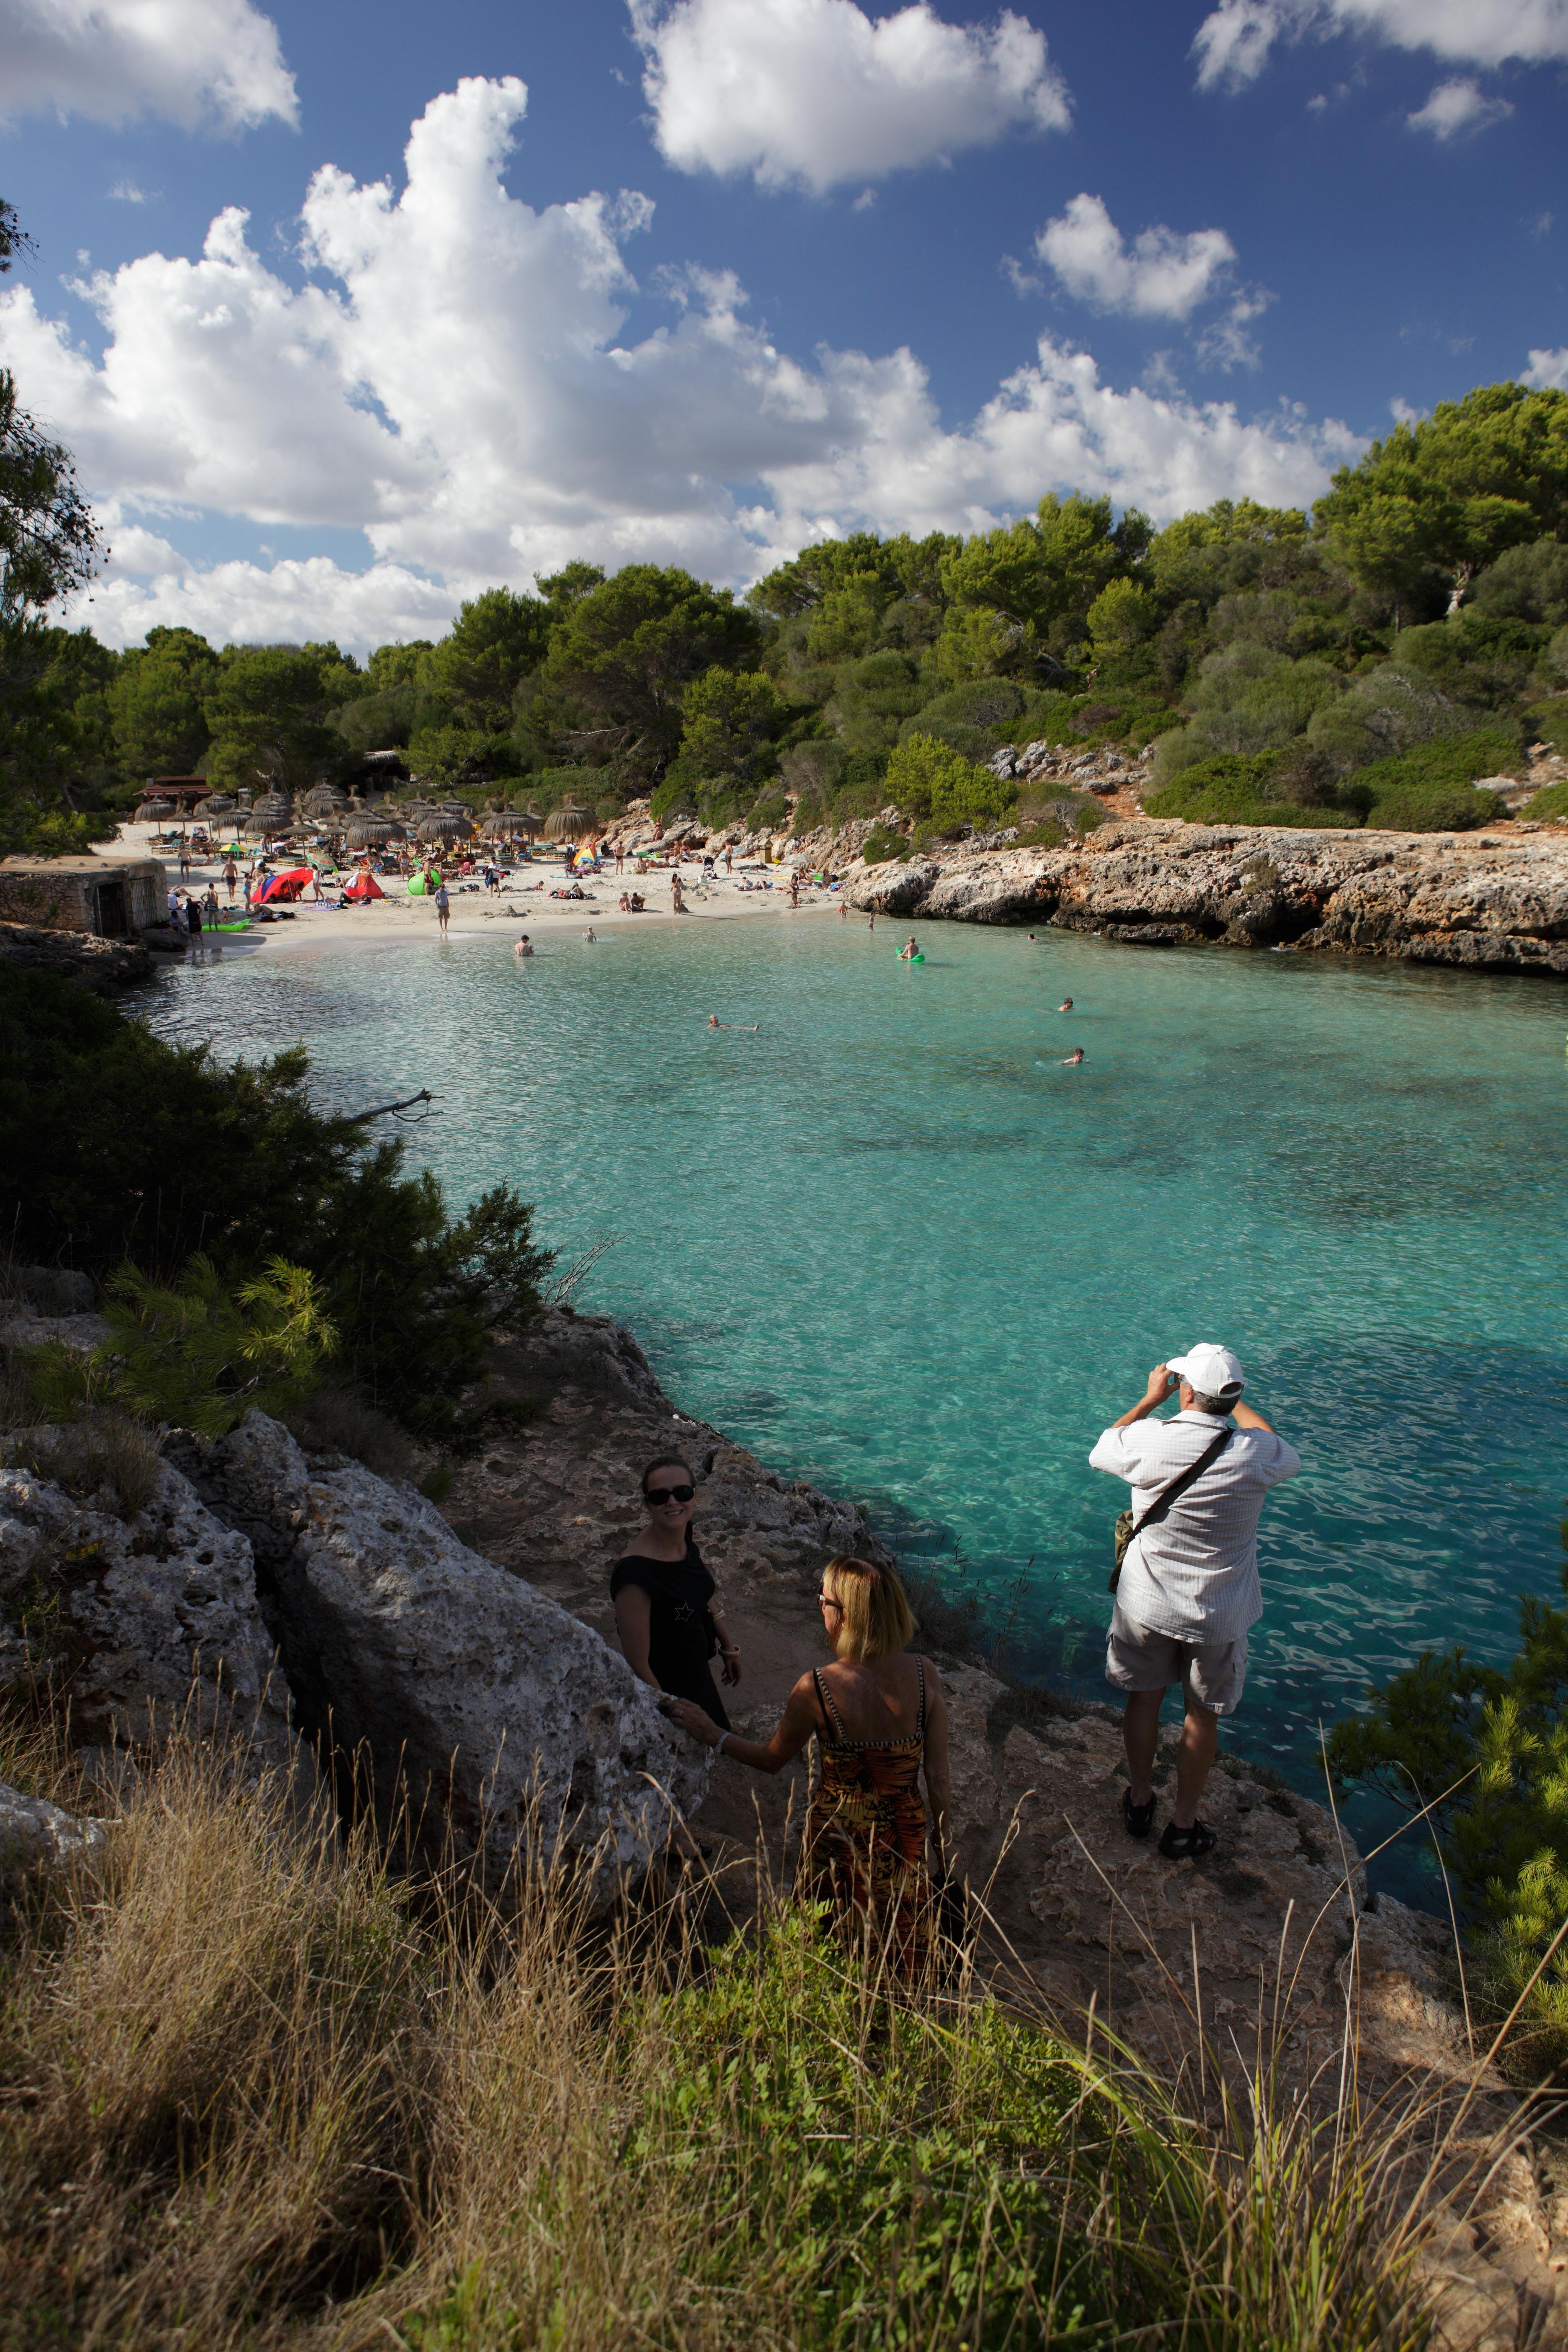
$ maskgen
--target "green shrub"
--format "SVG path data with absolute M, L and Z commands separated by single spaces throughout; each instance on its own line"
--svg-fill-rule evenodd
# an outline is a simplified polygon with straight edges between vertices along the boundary
M 1503 820 L 1508 814 L 1504 804 L 1495 794 L 1455 787 L 1435 787 L 1405 793 L 1391 790 L 1373 803 L 1365 820 L 1369 827 L 1415 833 L 1471 831 Z
M 1553 820 L 1568 818 L 1568 782 L 1561 782 L 1544 788 L 1531 799 L 1521 813 L 1526 818 Z
M 1356 782 L 1371 788 L 1375 801 L 1391 790 L 1406 794 L 1425 787 L 1466 786 L 1478 777 L 1500 774 L 1521 777 L 1527 772 L 1518 729 L 1479 729 L 1425 743 L 1400 755 L 1370 763 L 1358 772 Z
M 225 1067 L 204 1047 L 165 1044 L 121 1011 L 61 981 L 0 963 L 0 1061 L 9 1078 L 0 1097 L 0 1164 L 12 1170 L 12 1249 L 29 1261 L 75 1265 L 102 1282 L 128 1261 L 156 1285 L 174 1286 L 199 1252 L 232 1288 L 279 1259 L 313 1276 L 321 1310 L 338 1331 L 337 1375 L 415 1432 L 437 1437 L 458 1427 L 461 1392 L 483 1372 L 492 1327 L 516 1328 L 536 1311 L 539 1282 L 551 1259 L 531 1242 L 531 1209 L 502 1184 L 454 1217 L 432 1172 L 405 1173 L 404 1141 L 312 1108 L 303 1050 Z
M 885 780 L 887 797 L 915 820 L 947 836 L 971 826 L 978 830 L 1005 823 L 1017 800 L 1017 785 L 980 767 L 931 736 L 916 734 L 900 742 L 889 755 Z
M 1370 1713 L 1333 1727 L 1327 1744 L 1330 1767 L 1341 1782 L 1368 1781 L 1413 1815 L 1427 1808 L 1481 1972 L 1478 1990 L 1485 2010 L 1497 2019 L 1523 2002 L 1513 2053 L 1517 2071 L 1534 2075 L 1568 2067 L 1568 1943 L 1547 1955 L 1568 1916 L 1568 1611 L 1527 1593 L 1520 1601 L 1520 1648 L 1506 1673 L 1476 1664 L 1462 1648 L 1424 1653 L 1415 1665 L 1370 1691 Z
M 873 865 L 895 858 L 906 860 L 910 853 L 910 843 L 901 834 L 879 827 L 868 835 L 862 846 L 861 854 L 866 865 Z
M 1301 827 L 1352 827 L 1362 823 L 1359 811 L 1337 804 L 1322 805 L 1266 797 L 1281 769 L 1278 753 L 1247 758 L 1233 755 L 1210 759 L 1180 772 L 1173 781 L 1144 797 L 1146 814 L 1196 823 Z

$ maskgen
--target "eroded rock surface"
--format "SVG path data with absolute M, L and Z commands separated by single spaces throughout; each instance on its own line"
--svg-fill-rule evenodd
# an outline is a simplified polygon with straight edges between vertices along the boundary
M 1568 842 L 1557 832 L 1425 836 L 1376 832 L 1191 825 L 1167 820 L 1118 819 L 1071 850 L 963 847 L 868 866 L 857 860 L 848 869 L 844 892 L 851 906 L 906 917 L 1076 929 L 1148 946 L 1213 940 L 1240 947 L 1330 950 L 1472 968 L 1568 976 Z
M 152 1470 L 153 1494 L 145 1507 L 122 1517 L 108 1495 L 79 1501 L 47 1475 L 21 1467 L 0 1470 L 0 1688 L 21 1692 L 47 1684 L 67 1702 L 77 1743 L 140 1746 L 157 1741 L 182 1720 L 199 1731 L 237 1728 L 261 1760 L 284 1763 L 289 1756 L 289 1693 L 258 1609 L 250 1544 L 213 1515 L 177 1469 L 160 1462 Z
M 97 1819 L 75 1815 L 46 1800 L 26 1795 L 5 1784 L 0 1784 L 0 1883 L 47 1867 L 56 1867 L 99 1850 L 107 1840 L 108 1824 Z
M 648 1690 L 596 1633 L 530 1585 L 466 1546 L 435 1507 L 411 1486 L 383 1481 L 356 1463 L 305 1455 L 282 1425 L 253 1412 L 237 1432 L 195 1454 L 192 1468 L 220 1517 L 256 1533 L 270 1589 L 268 1603 L 307 1725 L 330 1734 L 338 1751 L 367 1755 L 383 1812 L 407 1797 L 427 1820 L 426 1840 L 500 1873 L 536 1819 L 548 1844 L 561 1833 L 575 1850 L 598 1852 L 605 1869 L 640 1866 L 667 1844 L 672 1805 L 684 1813 L 701 1801 L 709 1759 L 664 1722 Z

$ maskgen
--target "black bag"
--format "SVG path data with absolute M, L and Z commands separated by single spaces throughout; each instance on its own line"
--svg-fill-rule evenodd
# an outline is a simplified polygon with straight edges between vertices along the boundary
M 1174 1503 L 1217 1457 L 1228 1444 L 1235 1431 L 1227 1424 L 1192 1465 L 1157 1495 L 1154 1501 L 1142 1518 L 1135 1523 L 1132 1509 L 1124 1509 L 1116 1519 L 1114 1533 L 1114 1565 L 1107 1584 L 1109 1592 L 1116 1593 L 1125 1554 L 1133 1534 L 1162 1521 Z

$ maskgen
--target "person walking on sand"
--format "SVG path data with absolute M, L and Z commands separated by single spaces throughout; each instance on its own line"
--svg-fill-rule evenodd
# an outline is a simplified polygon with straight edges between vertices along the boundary
M 870 1965 L 886 1947 L 900 1976 L 909 1982 L 928 1969 L 935 1941 L 934 1886 L 944 1875 L 950 1786 L 946 1697 L 934 1663 L 907 1650 L 916 1624 L 904 1589 L 893 1570 L 840 1554 L 825 1568 L 817 1601 L 831 1663 L 800 1675 L 768 1740 L 741 1739 L 690 1700 L 677 1696 L 666 1708 L 670 1720 L 701 1743 L 755 1770 L 774 1775 L 816 1738 L 820 1770 L 806 1815 L 797 1888 L 809 1900 L 826 1900 Z
M 673 912 L 679 915 L 684 912 L 682 887 L 679 868 L 672 872 L 671 884 Z
M 732 845 L 727 843 L 725 847 L 723 859 L 726 875 L 732 874 Z
M 450 908 L 450 898 L 444 880 L 437 890 L 436 902 L 440 937 L 445 938 L 447 934 Z
M 238 879 L 238 870 L 232 855 L 226 861 L 223 870 L 222 877 L 226 887 L 229 905 L 232 908 Z
M 1250 1628 L 1263 1613 L 1256 1544 L 1262 1502 L 1268 1489 L 1300 1472 L 1300 1457 L 1242 1397 L 1243 1368 L 1229 1349 L 1206 1342 L 1152 1368 L 1143 1398 L 1100 1435 L 1089 1455 L 1090 1466 L 1128 1481 L 1133 1491 L 1130 1534 L 1112 1580 L 1114 1602 L 1107 1646 L 1107 1678 L 1126 1695 L 1122 1722 L 1130 1783 L 1122 1797 L 1123 1828 L 1136 1840 L 1150 1835 L 1156 1808 L 1152 1779 L 1163 1695 L 1173 1683 L 1182 1685 L 1186 1717 L 1176 1753 L 1176 1800 L 1158 1849 L 1170 1861 L 1195 1858 L 1212 1852 L 1218 1840 L 1196 1811 L 1216 1755 L 1219 1717 L 1237 1712 L 1245 1683 Z M 1168 1422 L 1149 1418 L 1176 1391 L 1180 1409 Z

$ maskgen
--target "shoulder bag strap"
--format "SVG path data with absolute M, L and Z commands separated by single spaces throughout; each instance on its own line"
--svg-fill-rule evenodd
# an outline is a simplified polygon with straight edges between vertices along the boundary
M 1137 1534 L 1163 1519 L 1172 1507 L 1190 1487 L 1227 1445 L 1235 1431 L 1227 1425 L 1215 1438 L 1194 1463 L 1159 1492 L 1150 1508 L 1137 1522 L 1133 1532 Z

